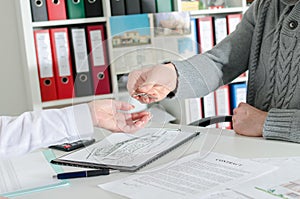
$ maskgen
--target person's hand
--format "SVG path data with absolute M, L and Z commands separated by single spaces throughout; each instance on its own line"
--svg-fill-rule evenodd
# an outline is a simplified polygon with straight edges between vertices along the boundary
M 147 103 L 147 104 L 162 100 L 172 91 L 175 90 L 177 81 L 177 73 L 175 68 L 173 64 L 166 64 L 162 65 L 159 65 L 151 67 L 144 68 L 139 70 L 133 71 L 129 74 L 128 79 L 127 88 L 130 95 L 142 103 Z
M 142 128 L 147 124 L 151 117 L 149 112 L 144 111 L 136 113 L 127 113 L 125 112 L 131 110 L 135 107 L 129 103 L 113 100 L 97 100 L 89 103 L 89 107 L 91 112 L 94 126 L 104 128 L 111 131 L 116 132 L 125 132 L 129 133 L 134 132 Z
M 233 128 L 236 133 L 242 135 L 251 136 L 255 136 L 257 137 L 262 136 L 263 128 L 264 123 L 266 119 L 268 113 L 260 110 L 246 103 L 240 103 L 237 108 L 236 107 L 233 111 L 233 116 L 232 118 Z

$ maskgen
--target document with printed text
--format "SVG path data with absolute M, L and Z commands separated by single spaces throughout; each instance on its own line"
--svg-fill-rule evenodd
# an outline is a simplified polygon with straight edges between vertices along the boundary
M 127 178 L 99 185 L 100 188 L 131 198 L 144 198 L 142 199 L 159 198 L 169 199 L 178 198 L 199 198 L 213 191 L 224 189 L 245 181 L 272 171 L 277 168 L 277 167 L 256 162 L 216 153 L 211 153 L 203 157 L 196 153 L 157 168 L 146 171 L 136 173 Z M 151 196 L 147 194 L 151 192 Z
M 294 157 L 290 158 L 286 157 L 284 158 L 268 158 L 256 160 L 255 161 L 263 162 L 274 165 L 279 166 L 279 168 L 273 172 L 268 174 L 252 180 L 238 185 L 233 187 L 232 189 L 237 192 L 250 196 L 254 198 L 275 199 L 281 198 L 284 199 L 300 199 L 300 174 L 299 170 L 300 166 L 300 157 Z

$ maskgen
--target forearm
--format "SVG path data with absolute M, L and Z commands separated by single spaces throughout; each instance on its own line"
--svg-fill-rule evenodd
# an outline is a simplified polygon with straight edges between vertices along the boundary
M 174 64 L 178 73 L 178 86 L 176 94 L 177 97 L 182 98 L 196 97 L 203 96 L 215 90 L 220 86 L 230 82 L 248 69 L 248 63 L 252 41 L 252 37 L 254 29 L 255 20 L 254 15 L 254 8 L 249 8 L 249 11 L 245 14 L 241 23 L 237 27 L 237 29 L 212 49 L 202 54 L 194 56 L 184 61 L 173 61 Z
M 267 139 L 272 139 L 281 140 L 300 143 L 300 110 L 293 109 L 289 110 L 285 109 L 271 109 L 268 114 L 267 118 L 264 125 L 263 132 L 263 137 Z
M 27 112 L 17 117 L 0 117 L 0 156 L 5 156 L 18 155 L 43 147 L 59 143 L 72 141 L 91 136 L 93 132 L 93 126 L 90 111 L 87 105 L 83 104 L 61 109 L 55 109 L 31 112 Z

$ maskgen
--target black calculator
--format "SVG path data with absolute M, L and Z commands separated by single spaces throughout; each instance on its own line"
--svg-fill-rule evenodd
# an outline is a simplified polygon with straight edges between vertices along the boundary
M 77 149 L 93 144 L 95 141 L 95 139 L 90 139 L 86 140 L 80 140 L 73 142 L 69 143 L 65 143 L 51 146 L 49 148 L 55 149 L 68 152 L 73 150 Z

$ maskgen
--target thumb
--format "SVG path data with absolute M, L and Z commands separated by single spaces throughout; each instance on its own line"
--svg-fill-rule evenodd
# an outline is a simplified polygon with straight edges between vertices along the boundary
M 148 93 L 148 91 L 149 91 L 154 87 L 155 83 L 145 83 L 141 85 L 138 89 L 138 91 L 144 93 Z

